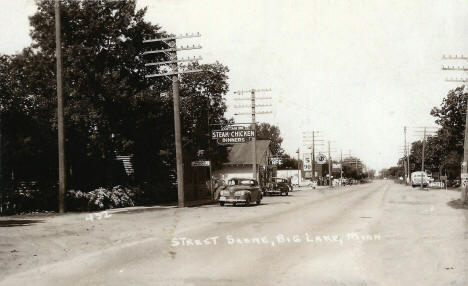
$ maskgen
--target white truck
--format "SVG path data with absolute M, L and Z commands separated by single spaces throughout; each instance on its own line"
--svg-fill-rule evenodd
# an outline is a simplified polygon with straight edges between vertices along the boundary
M 416 172 L 411 173 L 411 183 L 412 187 L 420 186 L 427 187 L 429 184 L 429 177 L 426 172 L 418 171 Z

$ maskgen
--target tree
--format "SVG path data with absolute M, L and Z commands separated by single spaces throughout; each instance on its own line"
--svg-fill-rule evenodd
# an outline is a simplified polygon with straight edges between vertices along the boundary
M 298 159 L 294 158 L 287 154 L 283 154 L 282 157 L 282 164 L 278 166 L 278 169 L 282 170 L 289 169 L 298 169 L 299 165 L 299 163 Z
M 197 63 L 190 65 L 190 69 L 200 69 L 202 72 L 187 74 L 182 78 L 181 85 L 181 100 L 182 120 L 184 126 L 183 130 L 185 151 L 189 154 L 197 154 L 197 150 L 207 150 L 206 154 L 212 161 L 215 168 L 227 160 L 227 152 L 225 146 L 216 144 L 211 138 L 211 126 L 218 127 L 227 124 L 229 121 L 223 116 L 227 108 L 224 97 L 227 94 L 229 87 L 227 82 L 228 78 L 227 74 L 229 71 L 228 67 L 217 62 L 213 64 L 205 64 L 201 65 Z
M 436 117 L 436 123 L 442 127 L 438 132 L 435 152 L 440 158 L 439 168 L 441 172 L 444 168 L 451 178 L 458 177 L 460 169 L 460 163 L 463 159 L 463 148 L 465 123 L 467 100 L 467 94 L 463 85 L 453 90 L 450 90 L 445 98 L 444 98 L 440 107 L 434 107 L 431 112 L 432 116 Z
M 269 123 L 262 123 L 256 126 L 256 131 L 257 133 L 256 138 L 259 140 L 270 140 L 271 142 L 271 147 L 273 154 L 277 155 L 281 155 L 285 152 L 284 151 L 281 147 L 282 141 L 283 143 L 283 139 L 280 135 L 280 130 L 278 126 L 267 124 Z
M 147 48 L 143 43 L 143 39 L 165 36 L 160 27 L 144 20 L 146 9 L 136 9 L 136 0 L 120 1 L 88 0 L 61 0 L 61 6 L 63 48 L 66 144 L 68 172 L 71 178 L 69 187 L 87 189 L 117 183 L 113 174 L 116 154 L 133 154 L 136 183 L 153 185 L 158 190 L 174 189 L 173 175 L 175 171 L 172 97 L 165 95 L 171 88 L 171 81 L 163 77 L 149 80 L 145 78 L 147 61 L 165 60 L 164 54 L 144 58 L 143 53 Z M 7 161 L 8 169 L 24 173 L 24 179 L 56 182 L 57 167 L 55 65 L 54 0 L 37 1 L 37 11 L 30 19 L 32 44 L 17 55 L 0 58 L 0 75 L 3 82 L 8 82 L 8 96 L 0 98 L 0 104 L 5 107 Z M 209 102 L 212 122 L 228 121 L 224 118 L 225 105 L 222 96 L 228 91 L 227 76 L 228 68 L 220 64 L 198 66 L 205 72 L 181 77 L 181 106 L 184 142 L 184 151 L 188 152 L 207 147 L 209 127 L 205 119 L 208 114 L 199 111 Z M 226 152 L 221 146 L 212 151 L 218 162 L 223 160 Z M 155 43 L 151 48 L 164 49 L 163 43 Z

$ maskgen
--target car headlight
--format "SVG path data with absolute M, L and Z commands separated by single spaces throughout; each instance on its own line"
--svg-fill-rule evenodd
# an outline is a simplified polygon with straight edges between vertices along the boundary
M 235 192 L 235 196 L 242 196 L 248 193 L 248 191 L 247 191 L 241 190 L 243 191 L 237 191 Z
M 221 191 L 220 194 L 222 196 L 229 196 L 230 192 L 228 191 Z

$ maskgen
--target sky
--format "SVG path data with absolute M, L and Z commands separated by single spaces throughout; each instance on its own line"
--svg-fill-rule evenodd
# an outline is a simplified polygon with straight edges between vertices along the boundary
M 430 114 L 432 107 L 440 105 L 448 91 L 458 84 L 446 82 L 446 77 L 464 77 L 461 73 L 441 70 L 443 64 L 459 66 L 468 65 L 462 61 L 442 61 L 442 55 L 468 54 L 468 19 L 468 2 L 455 0 L 411 0 L 295 0 L 284 1 L 264 0 L 138 0 L 138 8 L 148 7 L 146 19 L 170 33 L 176 34 L 200 32 L 202 37 L 180 41 L 179 44 L 202 44 L 202 49 L 184 53 L 180 56 L 203 56 L 201 63 L 219 62 L 229 67 L 230 90 L 226 97 L 228 106 L 228 116 L 233 116 L 237 122 L 250 122 L 250 117 L 232 115 L 243 110 L 233 108 L 237 103 L 233 91 L 254 89 L 272 89 L 259 95 L 273 98 L 259 102 L 273 105 L 258 110 L 272 110 L 271 114 L 257 115 L 257 121 L 278 125 L 284 138 L 283 147 L 287 153 L 297 157 L 296 150 L 301 147 L 301 153 L 307 152 L 303 140 L 303 132 L 318 131 L 322 143 L 330 141 L 333 159 L 339 159 L 340 154 L 358 156 L 369 167 L 377 170 L 396 165 L 404 143 L 403 127 L 408 126 L 408 142 L 420 139 L 414 131 L 420 126 L 435 126 L 434 119 Z M 28 16 L 35 12 L 34 0 L 0 0 L 0 36 L 3 40 L 0 46 L 0 53 L 15 53 L 30 44 Z M 327 143 L 316 148 L 326 152 Z

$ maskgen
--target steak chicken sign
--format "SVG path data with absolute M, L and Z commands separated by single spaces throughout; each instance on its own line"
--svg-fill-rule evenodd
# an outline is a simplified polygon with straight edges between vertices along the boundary
M 212 130 L 212 139 L 216 139 L 219 144 L 232 144 L 245 143 L 251 140 L 255 135 L 255 130 L 251 129 L 247 129 L 242 126 L 228 126 L 220 130 Z

